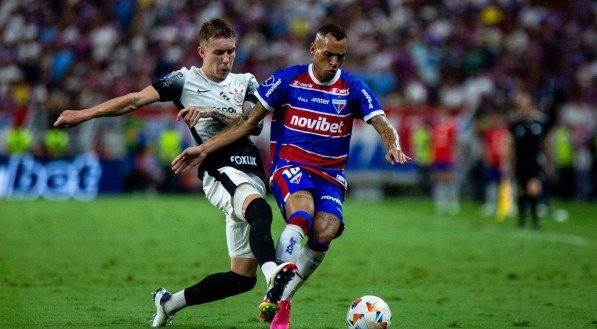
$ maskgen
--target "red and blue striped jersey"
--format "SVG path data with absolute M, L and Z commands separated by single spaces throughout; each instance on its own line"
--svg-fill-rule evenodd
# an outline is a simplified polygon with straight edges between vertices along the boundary
M 348 157 L 353 120 L 360 119 L 366 122 L 373 117 L 384 113 L 379 103 L 368 86 L 363 82 L 344 70 L 339 70 L 331 81 L 324 83 L 317 80 L 313 73 L 312 64 L 287 67 L 277 71 L 260 85 L 255 95 L 268 110 L 273 112 L 270 135 L 272 163 L 272 176 L 288 167 L 299 166 L 328 180 L 346 188 L 344 172 Z

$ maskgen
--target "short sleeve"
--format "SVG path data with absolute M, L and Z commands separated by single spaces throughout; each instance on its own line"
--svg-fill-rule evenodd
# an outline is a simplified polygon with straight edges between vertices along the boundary
M 160 96 L 160 101 L 163 102 L 169 101 L 178 102 L 181 97 L 188 72 L 188 69 L 184 68 L 172 72 L 164 76 L 152 84 Z

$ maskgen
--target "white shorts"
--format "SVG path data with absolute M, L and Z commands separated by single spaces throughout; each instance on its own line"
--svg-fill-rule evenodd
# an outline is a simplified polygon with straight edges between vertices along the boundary
M 242 204 L 246 197 L 252 194 L 259 194 L 264 197 L 266 193 L 266 188 L 264 183 L 258 176 L 240 171 L 232 167 L 221 167 L 217 178 L 205 172 L 202 181 L 205 194 L 207 198 L 212 204 L 225 213 L 226 217 L 225 221 L 226 225 L 226 235 L 229 257 L 250 258 L 254 258 L 249 242 L 249 225 L 242 215 L 241 210 Z M 242 188 L 237 188 L 242 184 Z M 237 194 L 235 198 L 233 194 Z

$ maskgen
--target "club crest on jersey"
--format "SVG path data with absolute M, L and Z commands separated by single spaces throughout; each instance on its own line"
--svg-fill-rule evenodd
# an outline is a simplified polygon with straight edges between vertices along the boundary
M 240 104 L 242 104 L 244 99 L 244 95 L 245 93 L 244 89 L 240 88 L 234 88 L 229 90 L 228 89 L 228 93 L 232 95 L 232 97 L 235 103 Z
M 299 184 L 302 177 L 302 173 L 300 171 L 299 173 L 295 175 L 295 176 L 290 179 L 290 182 L 294 184 Z
M 345 107 L 347 102 L 346 101 L 345 99 L 334 99 L 333 98 L 332 103 L 337 112 L 338 113 L 342 112 L 342 111 Z

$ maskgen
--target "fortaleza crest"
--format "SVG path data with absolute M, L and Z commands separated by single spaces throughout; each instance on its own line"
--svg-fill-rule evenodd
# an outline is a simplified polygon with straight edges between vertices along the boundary
M 334 99 L 333 98 L 332 103 L 337 112 L 338 113 L 342 112 L 346 105 L 346 100 L 344 99 Z

